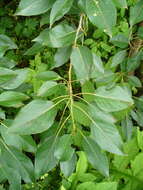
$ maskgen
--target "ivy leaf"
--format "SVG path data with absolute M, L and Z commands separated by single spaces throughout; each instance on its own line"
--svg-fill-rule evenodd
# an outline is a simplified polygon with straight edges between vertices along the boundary
M 27 100 L 29 97 L 26 95 L 22 93 L 13 91 L 6 91 L 0 94 L 0 105 L 6 107 L 18 107 L 23 105 L 22 102 L 23 101 Z
M 105 32 L 110 36 L 112 36 L 112 27 L 115 26 L 116 22 L 117 13 L 116 8 L 112 0 L 89 0 L 87 1 L 86 2 L 86 6 L 87 16 L 88 16 L 90 21 Z
M 56 106 L 50 101 L 38 100 L 34 100 L 21 109 L 14 121 L 12 125 L 9 129 L 8 132 L 12 132 L 13 133 L 26 135 L 30 134 L 34 134 L 42 132 L 46 130 L 51 127 L 54 121 L 56 114 L 56 110 L 54 107 Z
M 74 148 L 73 150 L 71 147 L 72 140 L 71 135 L 62 135 L 64 136 L 60 137 L 59 142 L 58 142 L 55 150 L 54 155 L 58 160 L 62 161 L 66 161 L 71 160 L 72 157 L 74 152 Z
M 21 0 L 17 10 L 15 14 L 16 15 L 28 16 L 37 15 L 47 12 L 52 6 L 54 4 L 55 0 L 30 0 L 32 1 L 26 0 Z
M 130 8 L 130 20 L 129 20 L 131 27 L 135 24 L 139 23 L 139 22 L 143 21 L 143 10 L 142 12 L 143 8 L 143 5 L 142 0 L 139 0 L 135 5 Z
M 83 147 L 89 161 L 92 165 L 95 168 L 101 172 L 104 176 L 108 177 L 109 175 L 109 169 L 108 160 L 105 153 L 102 152 L 100 148 L 95 142 L 92 138 L 88 137 L 84 137 L 83 143 Z
M 37 179 L 42 175 L 54 168 L 58 162 L 58 161 L 54 156 L 54 154 L 55 148 L 58 140 L 59 139 L 54 136 L 52 136 L 48 137 L 43 143 L 42 142 L 38 148 L 35 158 L 35 171 L 36 177 Z
M 130 95 L 126 90 L 119 86 L 117 86 L 109 90 L 107 90 L 104 86 L 97 89 L 95 95 L 95 102 L 97 103 L 98 107 L 107 112 L 111 112 L 118 111 L 125 109 L 133 105 L 133 101 Z
M 51 25 L 56 21 L 63 17 L 70 9 L 72 7 L 73 1 L 74 0 L 67 1 L 69 0 L 56 0 L 56 1 L 53 6 L 50 14 L 50 25 Z

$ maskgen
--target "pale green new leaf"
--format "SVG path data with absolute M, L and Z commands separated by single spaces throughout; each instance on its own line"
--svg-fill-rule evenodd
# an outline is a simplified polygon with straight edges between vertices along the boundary
M 109 175 L 109 169 L 108 160 L 105 153 L 101 151 L 100 147 L 98 146 L 92 138 L 88 137 L 84 137 L 83 143 L 83 147 L 89 161 L 92 165 L 92 166 L 98 170 L 99 170 L 99 172 L 103 174 L 103 175 L 108 177 Z
M 37 15 L 44 13 L 50 9 L 55 1 L 56 0 L 29 0 L 31 1 L 27 0 L 21 0 L 19 4 L 18 8 L 15 14 L 16 15 L 28 16 Z
M 112 36 L 112 27 L 115 26 L 116 22 L 117 13 L 116 8 L 112 0 L 90 0 L 86 1 L 86 8 L 87 16 L 88 16 L 90 21 L 109 35 Z
M 8 131 L 13 133 L 22 134 L 24 135 L 40 133 L 46 130 L 51 127 L 54 121 L 56 115 L 56 111 L 55 106 L 53 103 L 54 102 L 43 100 L 34 100 L 28 104 L 20 110 L 20 111 L 16 117 L 12 125 L 9 129 Z
M 101 182 L 103 183 L 98 183 L 95 185 L 95 189 L 93 190 L 117 190 L 117 187 L 118 183 L 116 182 Z
M 56 21 L 63 17 L 70 9 L 73 3 L 73 0 L 56 0 L 56 1 L 53 6 L 50 14 L 50 25 L 51 25 Z

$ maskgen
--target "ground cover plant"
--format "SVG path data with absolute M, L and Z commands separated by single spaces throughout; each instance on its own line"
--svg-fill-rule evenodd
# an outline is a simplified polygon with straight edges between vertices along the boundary
M 143 124 L 143 102 L 142 89 L 143 74 L 142 69 L 143 53 L 142 49 L 143 41 L 143 0 L 35 0 L 18 0 L 8 1 L 1 0 L 0 5 L 0 136 L 0 190 L 25 190 L 29 189 L 38 190 L 109 190 L 143 190 L 143 134 L 142 130 Z

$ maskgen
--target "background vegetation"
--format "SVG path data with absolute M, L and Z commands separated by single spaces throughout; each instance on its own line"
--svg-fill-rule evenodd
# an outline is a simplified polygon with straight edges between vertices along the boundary
M 0 190 L 66 190 L 143 190 L 143 134 L 142 130 L 143 124 L 143 100 L 142 91 L 143 73 L 142 69 L 143 53 L 142 49 L 143 41 L 143 0 L 30 0 L 14 0 L 10 1 L 1 0 L 0 5 L 0 125 Z

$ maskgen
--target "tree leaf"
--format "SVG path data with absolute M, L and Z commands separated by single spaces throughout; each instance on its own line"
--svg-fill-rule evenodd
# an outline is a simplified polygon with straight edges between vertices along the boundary
M 30 134 L 34 134 L 42 132 L 50 128 L 54 121 L 56 114 L 56 110 L 54 104 L 50 101 L 38 100 L 34 100 L 21 109 L 14 121 L 12 125 L 9 129 L 8 131 L 14 133 L 26 135 Z
M 55 65 L 52 67 L 55 68 L 59 67 L 66 63 L 69 59 L 71 54 L 71 50 L 72 50 L 70 46 L 69 47 L 61 48 L 58 49 L 54 57 Z
M 9 69 L 2 67 L 0 67 L 0 85 L 1 85 L 6 82 L 16 77 L 17 76 L 16 72 L 13 71 Z
M 77 159 L 76 154 L 73 154 L 72 158 L 70 160 L 66 161 L 60 162 L 60 168 L 65 177 L 69 177 L 74 171 L 75 170 L 76 162 Z
M 73 0 L 67 1 L 69 0 L 56 0 L 56 1 L 53 6 L 50 14 L 50 25 L 51 25 L 56 21 L 63 17 L 70 9 L 73 3 Z
M 74 153 L 74 149 L 72 148 L 71 147 L 72 140 L 71 135 L 62 135 L 64 136 L 60 137 L 59 142 L 58 142 L 55 150 L 54 155 L 58 160 L 62 161 L 66 161 L 71 160 L 72 157 Z
M 119 111 L 127 108 L 133 105 L 133 101 L 130 95 L 126 90 L 119 86 L 117 86 L 107 91 L 105 87 L 101 87 L 96 90 L 95 97 L 95 102 L 97 103 L 98 107 L 105 111 L 110 112 Z
M 12 80 L 9 80 L 0 86 L 4 89 L 9 90 L 18 88 L 22 83 L 24 83 L 27 78 L 27 77 L 29 70 L 27 69 L 19 69 L 14 71 L 16 75 L 16 77 L 11 79 Z
M 142 0 L 141 0 L 137 1 L 137 2 L 134 6 L 130 7 L 130 19 L 129 20 L 131 27 L 135 24 L 139 23 L 139 22 L 143 21 L 143 13 L 142 8 L 143 10 L 143 5 Z
M 71 62 L 74 68 L 77 78 L 78 79 L 84 82 L 84 81 L 89 80 L 91 74 L 93 62 L 92 55 L 91 51 L 86 47 L 84 46 L 79 46 L 81 47 L 77 47 L 73 48 L 73 50 L 71 56 Z
M 30 183 L 34 181 L 34 170 L 33 165 L 30 159 L 16 149 L 12 147 L 8 147 L 1 138 L 0 141 L 0 147 L 2 152 L 0 156 L 0 160 L 3 160 L 5 164 L 9 166 L 9 168 L 11 168 L 18 173 L 21 177 L 26 183 Z
M 42 71 L 44 72 L 37 73 L 36 78 L 40 80 L 46 81 L 55 80 L 60 80 L 61 78 L 56 72 L 52 71 Z
M 22 102 L 23 101 L 27 100 L 29 97 L 26 95 L 22 93 L 13 91 L 6 91 L 0 94 L 0 105 L 6 107 L 18 107 L 22 105 L 23 105 Z
M 116 182 L 103 182 L 101 183 L 97 183 L 95 186 L 95 190 L 102 190 L 100 189 L 105 190 L 117 190 L 117 187 L 118 183 Z
M 44 13 L 49 10 L 52 6 L 54 4 L 55 0 L 30 0 L 32 1 L 26 0 L 21 0 L 17 10 L 15 14 L 16 15 L 28 16 L 37 15 Z
M 92 138 L 88 137 L 85 137 L 83 141 L 83 147 L 89 161 L 92 165 L 92 166 L 98 170 L 99 170 L 99 172 L 103 174 L 103 175 L 108 177 L 109 175 L 109 169 L 108 160 L 105 153 L 102 152 L 100 148 L 95 142 Z
M 125 48 L 128 47 L 129 41 L 129 40 L 125 35 L 121 33 L 120 35 L 120 33 L 116 35 L 111 38 L 110 41 L 111 42 L 116 46 L 121 48 Z
M 41 33 L 38 37 L 33 40 L 34 41 L 41 43 L 44 45 L 46 45 L 50 47 L 57 48 L 64 47 L 68 46 L 72 44 L 75 38 L 76 33 L 74 29 L 70 26 L 64 23 L 60 24 L 51 29 L 47 29 L 42 32 Z
M 78 185 L 77 186 L 76 190 L 90 190 L 95 189 L 95 183 L 93 182 L 85 182 L 83 183 L 82 183 Z
M 125 0 L 113 0 L 113 1 L 117 7 L 122 8 L 127 8 L 127 1 Z
M 88 16 L 90 21 L 109 35 L 112 36 L 112 27 L 115 26 L 116 22 L 117 12 L 114 3 L 113 4 L 112 0 L 97 0 L 99 1 L 93 0 L 90 0 L 86 1 L 86 6 L 87 16 Z M 102 19 L 102 23 L 101 21 Z
M 127 54 L 127 51 L 125 50 L 121 50 L 123 51 L 120 51 L 114 55 L 112 61 L 111 68 L 115 67 L 124 61 L 125 58 Z
M 58 162 L 58 161 L 54 156 L 55 147 L 58 140 L 59 139 L 54 136 L 52 136 L 48 137 L 43 143 L 41 143 L 37 151 L 35 158 L 35 172 L 37 180 L 41 175 L 42 175 L 54 168 Z

